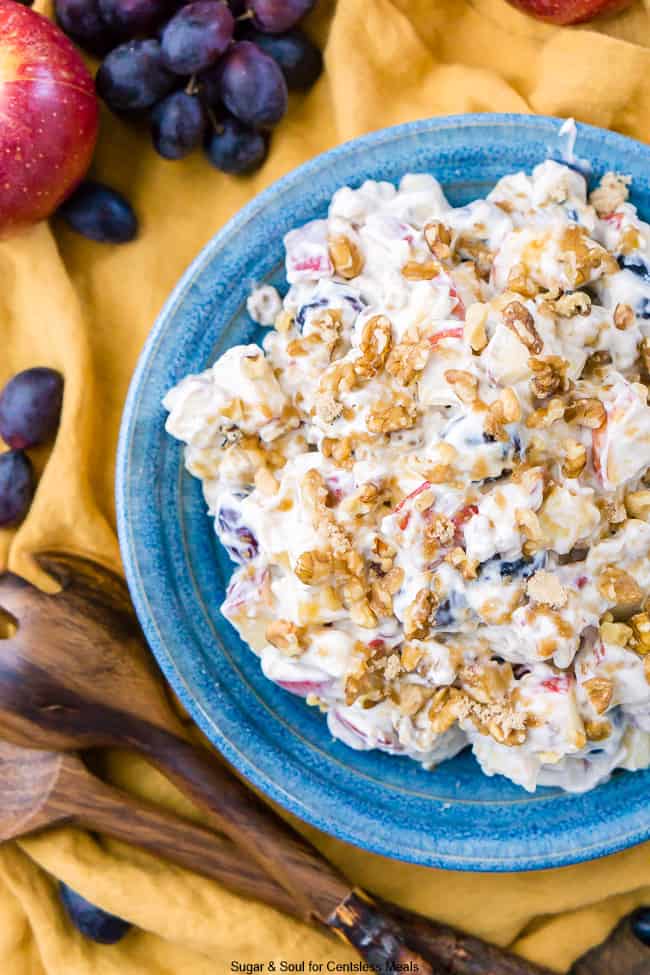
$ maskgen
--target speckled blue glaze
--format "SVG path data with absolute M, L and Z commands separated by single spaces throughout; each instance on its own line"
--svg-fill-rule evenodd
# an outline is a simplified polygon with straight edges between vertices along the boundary
M 356 752 L 331 739 L 322 714 L 263 678 L 258 662 L 218 611 L 232 567 L 216 540 L 197 482 L 183 471 L 181 446 L 164 433 L 163 394 L 186 374 L 204 369 L 230 345 L 260 337 L 244 305 L 252 283 L 269 281 L 283 288 L 282 237 L 290 228 L 326 213 L 327 203 L 340 184 L 359 185 L 366 177 L 397 181 L 405 171 L 432 171 L 456 206 L 485 194 L 499 177 L 520 168 L 529 170 L 557 146 L 558 119 L 511 115 L 468 115 L 421 121 L 375 133 L 335 149 L 302 166 L 253 200 L 200 253 L 169 299 L 145 347 L 128 396 L 119 446 L 117 488 L 119 535 L 131 593 L 147 639 L 170 684 L 206 735 L 255 786 L 299 817 L 328 832 L 368 850 L 416 863 L 461 870 L 510 871 L 562 866 L 621 850 L 650 837 L 650 772 L 617 774 L 609 783 L 582 797 L 544 788 L 532 796 L 500 777 L 486 778 L 467 752 L 427 773 L 410 760 L 376 752 Z M 610 168 L 633 176 L 633 197 L 646 219 L 650 216 L 650 149 L 616 134 L 580 125 L 576 152 L 591 161 L 595 178 Z

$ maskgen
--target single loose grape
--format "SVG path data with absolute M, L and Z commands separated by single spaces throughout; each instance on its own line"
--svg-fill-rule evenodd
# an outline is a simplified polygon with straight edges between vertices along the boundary
M 163 65 L 160 42 L 153 39 L 129 41 L 119 46 L 109 53 L 98 70 L 96 77 L 96 87 L 98 93 L 112 109 L 119 111 L 129 111 L 148 108 L 167 94 L 178 84 L 177 77 Z
M 45 367 L 34 367 L 18 373 L 8 382 L 0 393 L 0 435 L 8 446 L 15 449 L 23 449 L 44 443 L 54 436 L 59 425 L 63 395 L 63 376 L 55 370 Z
M 278 63 L 284 75 L 289 90 L 308 90 L 315 82 L 322 72 L 323 62 L 321 51 L 303 32 L 297 29 L 281 34 L 267 34 L 249 27 L 244 33 L 243 38 L 254 43 Z
M 219 123 L 218 128 L 209 135 L 206 141 L 205 150 L 208 159 L 218 169 L 226 173 L 238 175 L 249 173 L 261 166 L 265 159 L 268 147 L 267 140 L 263 134 L 242 124 L 239 120 L 231 116 L 225 116 Z
M 152 141 L 157 152 L 166 159 L 175 160 L 183 158 L 201 145 L 206 123 L 203 105 L 196 95 L 192 95 L 180 90 L 169 95 L 154 107 L 151 118 L 152 124 Z
M 35 483 L 32 465 L 27 456 L 20 450 L 11 450 L 0 455 L 0 527 L 17 526 L 25 517 L 31 504 L 35 490 Z
M 132 927 L 130 923 L 106 911 L 90 902 L 77 892 L 61 881 L 59 887 L 59 894 L 69 919 L 78 931 L 89 939 L 99 944 L 112 945 L 122 940 Z
M 248 0 L 248 6 L 253 14 L 253 25 L 262 31 L 269 33 L 281 33 L 295 26 L 315 5 L 315 0 Z
M 83 182 L 71 196 L 62 205 L 57 212 L 73 230 L 90 239 L 98 242 L 118 244 L 129 242 L 136 237 L 138 230 L 137 218 L 129 202 L 117 191 L 103 184 L 89 180 Z
M 254 127 L 264 128 L 277 124 L 286 112 L 288 100 L 287 87 L 283 74 L 275 60 L 250 41 L 240 41 L 231 46 L 220 64 L 220 89 L 222 101 L 228 110 L 241 121 Z
M 216 62 L 230 44 L 234 30 L 234 19 L 226 4 L 217 0 L 197 0 L 180 9 L 165 27 L 162 36 L 162 54 L 163 62 L 168 69 L 179 75 L 191 75 L 204 70 Z

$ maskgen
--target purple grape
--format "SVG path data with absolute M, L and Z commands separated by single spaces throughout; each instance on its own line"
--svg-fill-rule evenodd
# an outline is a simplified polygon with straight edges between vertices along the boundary
M 57 212 L 73 230 L 88 238 L 97 242 L 119 244 L 129 242 L 136 237 L 138 230 L 137 218 L 129 202 L 117 191 L 103 184 L 89 180 L 81 183 L 75 191 L 59 208 Z
M 98 0 L 55 0 L 55 10 L 57 22 L 67 34 L 88 52 L 102 57 L 115 46 L 116 38 L 112 31 L 108 28 L 101 15 Z
M 264 128 L 277 124 L 287 111 L 287 87 L 283 74 L 275 60 L 249 41 L 241 41 L 234 44 L 225 55 L 221 63 L 221 97 L 227 109 L 242 122 L 257 128 Z
M 303 32 L 297 29 L 283 34 L 272 35 L 250 28 L 243 35 L 245 39 L 254 43 L 278 63 L 284 75 L 289 90 L 308 90 L 315 82 L 322 72 L 323 62 L 320 50 Z
M 120 941 L 131 930 L 132 924 L 112 914 L 93 904 L 67 885 L 60 881 L 59 886 L 59 895 L 71 922 L 80 933 L 89 939 L 100 944 L 111 945 Z
M 246 14 L 247 10 L 246 4 L 246 0 L 227 0 L 228 6 L 232 13 L 235 18 L 241 17 L 242 15 Z
M 152 113 L 152 138 L 155 149 L 164 158 L 174 160 L 184 158 L 201 144 L 205 127 L 205 116 L 203 106 L 198 97 L 180 91 L 171 94 L 155 106 Z
M 161 47 L 160 43 L 153 39 L 128 41 L 109 52 L 98 71 L 96 77 L 97 92 L 111 108 L 120 111 L 129 111 L 148 108 L 167 94 L 178 84 L 177 78 L 167 70 L 162 62 Z
M 45 367 L 36 367 L 18 373 L 7 383 L 0 394 L 0 435 L 9 447 L 20 450 L 46 442 L 55 434 L 59 424 L 63 395 L 63 378 L 59 372 Z
M 149 31 L 165 18 L 169 11 L 169 5 L 167 0 L 98 0 L 99 8 L 102 17 L 107 26 L 122 37 L 129 37 Z
M 163 62 L 168 69 L 180 75 L 190 75 L 204 70 L 216 62 L 231 42 L 234 30 L 234 18 L 225 3 L 214 0 L 197 0 L 180 9 L 165 27 L 162 37 L 162 52 Z
M 248 6 L 253 14 L 253 25 L 265 33 L 282 33 L 291 28 L 301 20 L 315 5 L 315 0 L 248 0 Z
M 0 527 L 14 526 L 22 522 L 28 511 L 34 495 L 35 485 L 33 469 L 28 457 L 21 450 L 11 450 L 0 455 Z
M 209 160 L 217 169 L 230 174 L 239 175 L 249 173 L 261 166 L 267 154 L 268 145 L 266 137 L 261 133 L 244 125 L 232 116 L 227 116 L 220 120 L 218 129 L 212 132 L 205 143 L 205 151 Z

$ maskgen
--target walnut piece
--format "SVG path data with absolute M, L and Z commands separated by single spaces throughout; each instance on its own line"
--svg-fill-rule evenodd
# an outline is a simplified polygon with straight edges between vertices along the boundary
M 586 398 L 575 401 L 567 407 L 564 413 L 564 417 L 567 422 L 576 424 L 591 429 L 598 429 L 606 422 L 607 414 L 604 406 L 601 401 L 595 398 Z
M 527 362 L 533 374 L 531 381 L 531 388 L 535 397 L 539 399 L 545 399 L 557 393 L 566 391 L 566 373 L 568 365 L 567 361 L 558 355 L 550 355 L 542 358 L 531 357 Z
M 584 682 L 583 686 L 590 702 L 597 714 L 602 715 L 608 708 L 612 700 L 613 692 L 613 682 L 610 678 L 604 677 L 594 677 Z
M 290 656 L 299 656 L 304 650 L 305 630 L 292 622 L 284 619 L 279 619 L 270 622 L 266 630 L 266 637 L 267 641 L 278 649 Z
M 604 568 L 598 579 L 598 589 L 602 596 L 614 605 L 624 607 L 639 604 L 643 598 L 643 593 L 633 576 L 616 566 L 610 565 Z
M 414 600 L 407 608 L 404 615 L 404 633 L 407 639 L 416 639 L 423 640 L 427 638 L 435 622 L 435 617 L 439 602 L 437 595 L 430 589 L 424 588 L 418 591 Z
M 330 259 L 337 274 L 347 280 L 351 279 L 359 275 L 363 269 L 364 263 L 363 256 L 358 246 L 351 239 L 344 235 L 338 235 L 330 238 L 328 242 Z
M 533 355 L 539 354 L 543 348 L 543 341 L 536 330 L 533 317 L 526 307 L 520 301 L 511 301 L 502 311 L 504 323 Z
M 366 420 L 367 429 L 372 433 L 388 433 L 412 427 L 417 419 L 417 409 L 413 400 L 406 397 L 399 397 L 389 404 L 381 402 L 375 403 Z
M 439 221 L 435 220 L 426 224 L 424 228 L 424 237 L 428 247 L 432 254 L 439 260 L 447 259 L 451 253 L 451 247 L 452 235 L 450 229 Z
M 612 213 L 627 201 L 629 194 L 628 187 L 631 181 L 631 177 L 612 172 L 608 172 L 603 175 L 597 188 L 590 193 L 589 201 L 600 217 L 604 217 Z

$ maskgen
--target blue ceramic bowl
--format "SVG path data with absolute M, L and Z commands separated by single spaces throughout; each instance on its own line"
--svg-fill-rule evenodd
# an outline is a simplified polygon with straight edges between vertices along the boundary
M 203 370 L 230 345 L 258 339 L 260 331 L 246 314 L 245 301 L 252 283 L 267 281 L 284 288 L 282 237 L 291 228 L 325 214 L 332 193 L 343 184 L 358 185 L 367 178 L 397 181 L 407 170 L 435 173 L 455 206 L 485 194 L 501 175 L 521 168 L 529 170 L 557 147 L 558 119 L 512 115 L 469 115 L 422 121 L 378 132 L 341 146 L 305 164 L 254 199 L 201 252 L 170 297 L 146 345 L 132 383 L 124 415 L 118 458 L 117 491 L 120 541 L 131 593 L 148 641 L 166 677 L 195 721 L 228 760 L 269 797 L 312 825 L 368 850 L 415 863 L 462 870 L 507 871 L 563 866 L 620 850 L 650 837 L 650 772 L 617 774 L 608 783 L 581 797 L 545 788 L 531 796 L 501 777 L 487 778 L 467 752 L 428 773 L 409 760 L 380 753 L 353 751 L 330 737 L 322 714 L 263 678 L 258 662 L 218 611 L 232 567 L 216 539 L 197 481 L 183 471 L 181 446 L 164 433 L 163 394 L 186 374 Z M 621 136 L 579 125 L 576 151 L 591 161 L 595 178 L 611 168 L 633 175 L 633 197 L 646 219 L 650 216 L 650 149 Z

